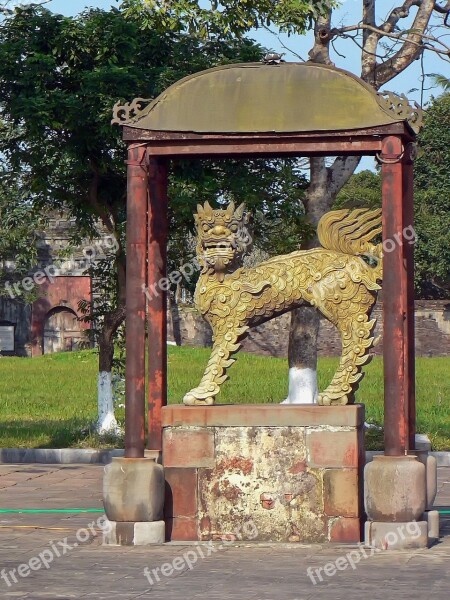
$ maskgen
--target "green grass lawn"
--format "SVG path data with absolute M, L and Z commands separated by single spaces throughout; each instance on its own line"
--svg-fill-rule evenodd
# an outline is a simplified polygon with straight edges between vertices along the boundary
M 93 350 L 84 352 L 55 354 L 32 359 L 0 358 L 0 447 L 110 447 L 118 442 L 99 438 L 91 433 L 96 416 L 96 390 L 97 356 Z M 450 358 L 418 358 L 417 363 L 417 432 L 428 434 L 435 450 L 450 450 Z M 221 403 L 278 403 L 287 396 L 287 365 L 285 360 L 262 357 L 241 353 L 230 371 L 231 379 L 225 383 L 217 400 Z M 169 346 L 169 403 L 179 403 L 185 392 L 198 383 L 209 356 L 209 350 Z M 383 380 L 381 359 L 376 358 L 366 369 L 366 375 L 357 394 L 357 401 L 366 404 L 366 420 L 371 423 L 383 425 Z M 324 389 L 334 373 L 338 359 L 326 358 L 319 362 L 319 387 Z M 370 430 L 367 435 L 367 446 L 372 449 L 381 448 L 382 434 Z M 123 409 L 118 409 L 118 418 L 123 422 Z

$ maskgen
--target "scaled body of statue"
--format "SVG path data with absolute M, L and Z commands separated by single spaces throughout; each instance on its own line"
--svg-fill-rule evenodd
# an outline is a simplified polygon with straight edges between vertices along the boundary
M 240 343 L 250 328 L 307 303 L 317 308 L 339 331 L 342 342 L 342 354 L 338 368 L 330 384 L 318 397 L 318 403 L 324 405 L 343 405 L 353 402 L 355 391 L 362 376 L 361 367 L 367 362 L 373 341 L 372 332 L 376 321 L 369 318 L 382 278 L 382 259 L 381 244 L 374 244 L 370 241 L 381 232 L 381 210 L 369 210 L 365 209 L 332 211 L 324 215 L 318 225 L 318 236 L 322 248 L 295 252 L 266 260 L 251 268 L 236 268 L 250 244 L 250 236 L 247 228 L 249 217 L 243 204 L 236 209 L 232 202 L 226 210 L 216 210 L 207 203 L 199 207 L 195 217 L 197 230 L 197 257 L 202 270 L 195 292 L 195 305 L 213 329 L 213 346 L 211 355 L 200 384 L 185 395 L 183 402 L 187 405 L 212 405 L 221 385 L 227 379 L 227 370 L 235 360 L 232 356 L 240 347 Z

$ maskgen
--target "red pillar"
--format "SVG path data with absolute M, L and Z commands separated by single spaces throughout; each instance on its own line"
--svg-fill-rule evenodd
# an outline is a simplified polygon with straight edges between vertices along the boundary
M 415 347 L 414 286 L 414 244 L 415 240 L 414 221 L 413 169 L 413 157 L 411 153 L 413 147 L 410 143 L 403 158 L 403 217 L 407 232 L 404 243 L 404 258 L 407 277 L 406 301 L 407 305 L 405 328 L 405 377 L 408 383 L 407 389 L 409 428 L 409 450 L 415 449 L 416 418 L 415 383 Z
M 126 389 L 125 412 L 125 458 L 144 458 L 145 440 L 145 296 L 143 288 L 145 284 L 146 264 L 147 229 L 146 223 L 148 184 L 145 147 L 130 145 L 128 153 L 127 227 L 126 257 L 127 261 L 126 286 Z
M 149 163 L 149 195 L 148 218 L 148 270 L 147 274 L 148 326 L 148 437 L 147 446 L 149 450 L 162 451 L 162 407 L 167 404 L 167 322 L 166 318 L 167 304 L 167 293 L 170 283 L 167 278 L 167 237 L 168 227 L 167 204 L 167 163 L 163 160 L 152 158 Z
M 385 454 L 395 456 L 402 455 L 414 447 L 415 421 L 414 373 L 414 306 L 412 241 L 408 239 L 412 224 L 413 205 L 412 184 L 412 164 L 406 157 L 401 158 L 404 150 L 401 137 L 389 136 L 383 140 L 381 158 L 382 162 L 383 226 L 383 262 L 384 376 L 384 408 Z

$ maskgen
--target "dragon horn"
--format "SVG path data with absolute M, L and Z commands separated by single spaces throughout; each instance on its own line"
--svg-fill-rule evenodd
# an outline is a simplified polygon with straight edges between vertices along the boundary
M 234 212 L 237 218 L 241 219 L 245 210 L 245 203 L 241 203 L 237 209 Z
M 213 212 L 213 210 L 211 206 L 207 200 L 204 204 L 204 211 L 205 213 L 209 213 Z
M 226 210 L 228 214 L 233 215 L 235 211 L 235 205 L 234 201 L 231 201 L 228 206 Z

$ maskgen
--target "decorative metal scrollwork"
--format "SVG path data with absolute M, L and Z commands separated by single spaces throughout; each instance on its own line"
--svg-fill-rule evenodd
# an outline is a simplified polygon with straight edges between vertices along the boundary
M 116 103 L 113 108 L 113 118 L 110 124 L 117 125 L 125 125 L 138 118 L 143 111 L 153 99 L 136 98 L 132 101 L 124 104 Z
M 400 119 L 405 119 L 416 134 L 419 132 L 423 123 L 423 110 L 415 101 L 413 106 L 404 94 L 399 95 L 389 91 L 382 91 L 377 94 L 380 106 L 385 110 L 392 112 Z

